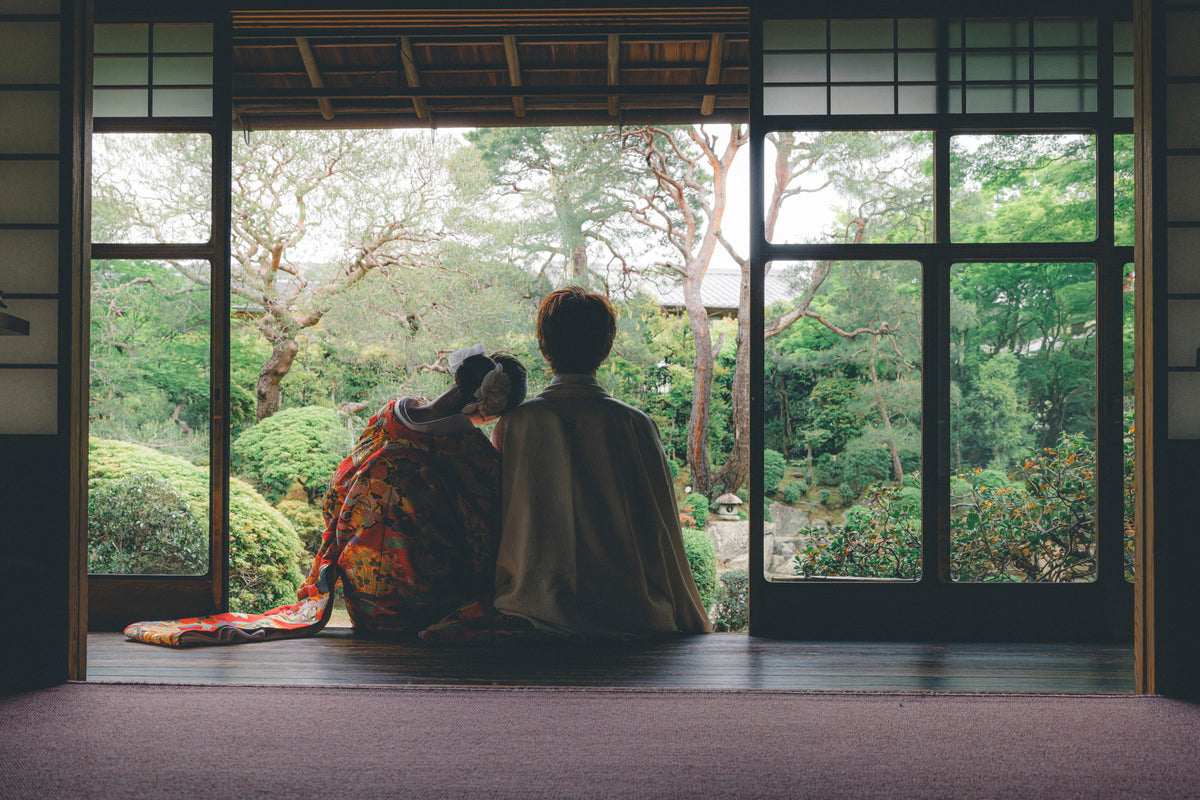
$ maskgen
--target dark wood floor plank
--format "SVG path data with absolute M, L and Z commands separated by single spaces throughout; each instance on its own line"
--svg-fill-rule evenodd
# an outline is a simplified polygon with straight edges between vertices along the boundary
M 88 680 L 270 685 L 539 686 L 683 689 L 746 689 L 784 691 L 889 691 L 1125 693 L 1133 691 L 1133 648 L 1109 645 L 857 643 L 853 642 L 793 642 L 727 634 L 634 643 L 497 648 L 430 647 L 417 643 L 357 638 L 348 629 L 330 629 L 313 638 L 261 644 L 176 650 L 133 643 L 119 634 L 98 633 L 89 635 Z

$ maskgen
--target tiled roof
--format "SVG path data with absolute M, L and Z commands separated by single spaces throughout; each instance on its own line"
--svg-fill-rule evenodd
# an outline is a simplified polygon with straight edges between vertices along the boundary
M 740 271 L 726 268 L 709 270 L 702 284 L 701 291 L 706 309 L 716 312 L 736 312 L 738 308 L 741 283 Z M 776 302 L 787 300 L 795 296 L 795 292 L 781 274 L 768 274 L 764 288 L 764 299 L 768 307 Z M 678 283 L 663 287 L 657 287 L 657 295 L 661 306 L 669 308 L 682 308 L 684 304 L 682 288 Z

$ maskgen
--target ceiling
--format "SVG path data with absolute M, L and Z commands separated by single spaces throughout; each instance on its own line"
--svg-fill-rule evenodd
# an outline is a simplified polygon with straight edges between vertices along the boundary
M 665 7 L 443 11 L 234 11 L 234 111 L 241 125 L 250 129 L 344 127 L 437 127 L 722 122 L 745 120 L 748 114 L 748 12 L 745 6 L 683 8 Z

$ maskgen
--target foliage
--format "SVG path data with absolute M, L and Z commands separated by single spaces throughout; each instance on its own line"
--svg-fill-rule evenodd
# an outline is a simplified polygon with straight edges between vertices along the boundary
M 763 453 L 763 494 L 770 494 L 775 492 L 785 474 L 787 464 L 783 455 L 777 451 L 770 449 L 765 449 Z
M 808 485 L 803 481 L 798 480 L 786 484 L 780 489 L 778 493 L 783 502 L 789 505 L 796 505 L 804 500 L 808 491 Z
M 302 580 L 301 563 L 303 552 L 299 538 L 287 520 L 250 487 L 238 479 L 230 480 L 230 609 L 234 611 L 260 611 L 295 600 L 295 592 Z M 105 495 L 104 487 L 111 483 L 160 480 L 168 485 L 173 493 L 184 499 L 192 516 L 199 520 L 207 519 L 209 480 L 208 469 L 195 466 L 177 457 L 159 453 L 137 444 L 92 438 L 89 442 L 89 495 L 96 492 Z
M 320 548 L 326 525 L 322 508 L 303 501 L 286 498 L 276 504 L 277 510 L 287 519 L 299 536 L 303 546 L 309 555 L 315 555 Z
M 93 435 L 136 441 L 191 460 L 203 461 L 208 451 L 209 414 L 208 357 L 210 328 L 208 292 L 188 279 L 173 265 L 164 261 L 94 261 L 92 270 L 89 422 Z
M 232 443 L 231 462 L 233 471 L 253 485 L 272 503 L 278 503 L 296 482 L 301 486 L 310 504 L 316 504 L 324 494 L 333 471 L 349 452 L 350 444 L 347 432 L 337 413 L 330 409 L 313 406 L 287 409 L 264 420 L 240 434 Z
M 705 609 L 710 608 L 716 600 L 717 592 L 717 560 L 715 546 L 712 539 L 705 531 L 691 528 L 682 528 L 684 547 L 691 571 Z
M 684 505 L 689 509 L 687 513 L 695 520 L 695 527 L 703 529 L 707 523 L 710 517 L 710 505 L 707 497 L 699 493 L 689 493 L 684 500 Z
M 982 469 L 956 474 L 952 480 L 952 576 L 958 581 L 1000 581 L 1055 582 L 1091 580 L 1095 571 L 1096 517 L 1095 507 L 1096 445 L 1079 434 L 1063 434 L 1055 448 L 1047 448 L 1024 461 L 1009 479 L 994 473 L 989 481 Z M 865 504 L 850 509 L 843 524 L 827 532 L 809 528 L 810 543 L 795 559 L 796 573 L 807 576 L 828 575 L 914 579 L 920 576 L 920 482 L 907 488 L 875 484 L 867 492 Z M 1126 462 L 1132 463 L 1132 436 L 1126 436 Z
M 186 498 L 161 477 L 151 474 L 139 474 L 102 482 L 88 495 L 88 572 L 106 574 L 165 574 L 188 575 L 201 574 L 207 571 L 209 546 L 206 521 L 194 514 Z
M 748 575 L 745 570 L 735 569 L 727 571 L 720 576 L 720 585 L 712 613 L 714 625 L 714 630 L 724 632 L 740 632 L 748 629 L 749 621 L 748 594 Z

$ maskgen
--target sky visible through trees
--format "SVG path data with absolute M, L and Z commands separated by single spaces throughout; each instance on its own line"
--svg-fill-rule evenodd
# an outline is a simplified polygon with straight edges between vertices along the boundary
M 376 408 L 398 395 L 436 395 L 448 384 L 446 354 L 477 341 L 516 354 L 530 369 L 532 395 L 548 380 L 531 330 L 537 303 L 552 289 L 574 282 L 610 295 L 620 313 L 618 342 L 598 377 L 613 394 L 652 415 L 684 484 L 708 496 L 746 489 L 749 461 L 749 384 L 765 382 L 764 441 L 787 464 L 773 498 L 810 511 L 809 547 L 795 557 L 797 574 L 913 578 L 920 570 L 921 265 L 911 262 L 861 261 L 778 263 L 768 267 L 785 298 L 768 308 L 764 374 L 750 375 L 748 313 L 746 133 L 743 127 L 616 127 L 425 132 L 369 131 L 256 132 L 236 137 L 233 208 L 232 434 L 235 441 L 284 409 L 323 408 L 322 446 L 336 460 Z M 951 269 L 951 452 L 956 578 L 964 580 L 1088 580 L 1094 572 L 1096 267 L 1090 263 L 958 264 Z M 137 443 L 199 465 L 207 464 L 208 268 L 192 262 L 114 261 L 93 264 L 91 436 Z M 932 136 L 919 132 L 772 133 L 766 147 L 767 239 L 782 242 L 928 242 L 932 234 Z M 957 136 L 952 147 L 952 239 L 975 242 L 1089 241 L 1096 229 L 1095 141 L 1086 135 Z M 190 134 L 95 136 L 94 241 L 202 241 L 206 236 L 208 138 Z M 715 316 L 698 289 L 713 269 L 737 273 L 743 286 L 737 316 Z M 1132 244 L 1132 143 L 1120 140 L 1117 155 L 1118 243 Z M 275 477 L 270 501 L 300 530 L 313 527 L 311 486 L 285 490 Z M 683 308 L 663 308 L 658 300 L 664 288 L 682 289 Z

